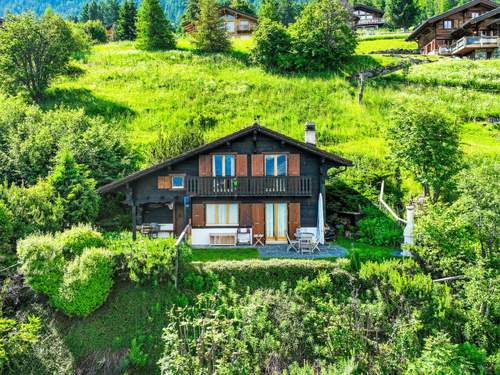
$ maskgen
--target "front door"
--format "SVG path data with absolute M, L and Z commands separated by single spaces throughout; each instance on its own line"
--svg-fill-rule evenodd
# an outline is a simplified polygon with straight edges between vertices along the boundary
M 266 203 L 266 242 L 282 242 L 286 241 L 286 235 L 288 219 L 287 216 L 287 203 Z
M 176 235 L 179 236 L 182 232 L 184 229 L 184 205 L 180 203 L 175 203 L 174 212 L 174 230 Z

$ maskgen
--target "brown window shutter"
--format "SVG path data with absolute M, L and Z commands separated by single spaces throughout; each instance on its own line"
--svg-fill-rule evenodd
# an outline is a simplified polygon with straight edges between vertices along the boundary
M 264 161 L 263 154 L 253 154 L 252 157 L 252 176 L 264 176 Z
M 192 226 L 195 227 L 204 227 L 205 225 L 205 208 L 204 204 L 192 204 Z
M 265 207 L 264 203 L 254 203 L 256 204 L 252 204 L 252 235 L 259 234 L 265 235 Z
M 239 203 L 239 225 L 242 227 L 252 227 L 252 204 L 245 203 L 241 203 L 240 205 Z
M 159 190 L 164 189 L 171 189 L 172 185 L 171 180 L 171 176 L 159 176 L 157 182 L 158 188 Z
M 211 155 L 200 155 L 199 158 L 199 176 L 211 176 L 212 174 L 212 159 Z
M 300 176 L 300 154 L 290 154 L 288 157 L 288 175 L 291 176 Z
M 247 176 L 248 172 L 248 156 L 244 154 L 238 154 L 236 157 L 236 176 L 242 177 L 243 176 Z
M 290 238 L 294 237 L 294 235 L 296 231 L 300 226 L 300 203 L 289 203 L 288 206 L 288 213 L 289 219 L 288 230 Z

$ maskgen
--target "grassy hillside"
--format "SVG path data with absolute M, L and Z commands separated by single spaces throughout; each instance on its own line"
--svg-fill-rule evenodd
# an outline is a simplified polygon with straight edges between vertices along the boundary
M 419 96 L 429 97 L 429 105 L 436 105 L 457 116 L 457 120 L 465 124 L 463 133 L 466 151 L 471 154 L 497 153 L 500 149 L 495 138 L 496 132 L 484 123 L 489 116 L 500 117 L 499 82 L 500 60 L 478 62 L 446 60 L 413 67 L 407 76 L 401 72 L 368 84 L 362 106 L 357 103 L 357 88 L 345 78 L 360 69 L 391 63 L 400 58 L 367 53 L 389 48 L 415 48 L 415 44 L 399 39 L 362 40 L 350 62 L 332 72 L 303 75 L 284 75 L 270 74 L 249 63 L 250 41 L 237 41 L 231 53 L 206 55 L 195 53 L 188 40 L 179 40 L 177 50 L 165 52 L 146 52 L 135 50 L 133 43 L 114 43 L 96 46 L 87 62 L 81 66 L 83 72 L 76 77 L 61 79 L 51 91 L 46 107 L 58 106 L 83 107 L 90 114 L 103 116 L 108 120 L 117 122 L 127 129 L 133 144 L 138 147 L 154 141 L 161 128 L 177 128 L 200 115 L 213 118 L 217 124 L 205 134 L 208 141 L 251 124 L 258 115 L 262 124 L 299 139 L 303 137 L 303 125 L 307 120 L 316 122 L 321 147 L 347 156 L 362 155 L 381 159 L 387 154 L 384 138 L 390 107 L 406 97 Z

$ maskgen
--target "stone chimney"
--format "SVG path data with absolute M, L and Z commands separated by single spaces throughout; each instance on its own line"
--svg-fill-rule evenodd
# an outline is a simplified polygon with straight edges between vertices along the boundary
M 315 123 L 311 122 L 306 122 L 305 129 L 305 143 L 316 146 L 316 140 Z

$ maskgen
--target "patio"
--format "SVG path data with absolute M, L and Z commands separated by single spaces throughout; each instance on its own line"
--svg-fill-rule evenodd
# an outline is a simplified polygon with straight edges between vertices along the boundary
M 260 247 L 256 247 L 259 253 L 259 257 L 268 258 L 289 258 L 302 259 L 321 258 L 344 257 L 346 256 L 348 252 L 347 249 L 337 245 L 327 244 L 329 245 L 319 245 L 320 252 L 308 253 L 302 253 L 294 251 L 287 251 L 288 245 L 286 244 L 279 244 L 277 245 L 267 245 Z

